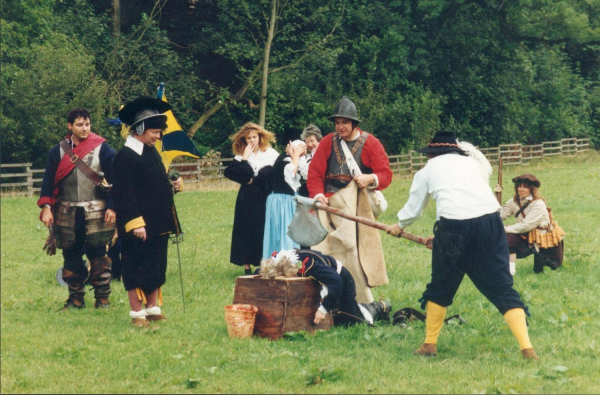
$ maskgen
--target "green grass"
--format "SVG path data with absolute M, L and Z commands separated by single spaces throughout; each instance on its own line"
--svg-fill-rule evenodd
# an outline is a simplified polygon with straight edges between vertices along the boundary
M 533 257 L 518 262 L 515 286 L 530 308 L 530 336 L 541 361 L 523 361 L 515 339 L 494 307 L 465 279 L 448 314 L 460 313 L 468 324 L 443 326 L 438 345 L 438 357 L 427 359 L 411 355 L 424 339 L 424 323 L 415 322 L 404 328 L 389 326 L 335 329 L 312 336 L 297 335 L 277 341 L 255 338 L 243 340 L 228 338 L 222 307 L 232 302 L 235 279 L 243 270 L 229 263 L 229 247 L 236 191 L 186 192 L 175 197 L 187 236 L 181 248 L 186 304 L 185 315 L 181 301 L 176 248 L 170 248 L 164 310 L 170 320 L 147 331 L 130 328 L 128 301 L 121 283 L 113 283 L 112 308 L 100 311 L 90 308 L 58 314 L 68 290 L 57 285 L 53 274 L 62 264 L 61 256 L 47 257 L 41 248 L 47 232 L 39 220 L 34 198 L 3 198 L 1 224 L 1 389 L 2 393 L 493 393 L 600 393 L 600 367 L 599 247 L 600 154 L 592 153 L 583 156 L 549 160 L 528 166 L 504 168 L 504 201 L 511 197 L 511 177 L 526 172 L 534 173 L 542 182 L 541 190 L 566 234 L 564 267 L 538 275 L 532 273 Z M 391 284 L 375 289 L 376 297 L 383 294 L 397 309 L 408 306 L 415 307 L 430 277 L 430 252 L 418 245 L 381 234 Z M 407 198 L 411 179 L 398 179 L 385 191 L 390 207 L 381 220 L 390 224 Z M 408 230 L 425 236 L 431 233 L 435 215 L 434 204 L 430 204 L 423 217 Z M 87 293 L 88 307 L 94 299 Z

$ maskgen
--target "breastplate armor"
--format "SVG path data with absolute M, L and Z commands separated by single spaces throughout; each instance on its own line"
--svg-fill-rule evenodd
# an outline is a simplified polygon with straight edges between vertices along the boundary
M 328 160 L 326 175 L 345 175 L 352 176 L 346 162 L 341 144 L 342 139 L 333 137 L 331 151 Z M 364 145 L 360 138 L 352 141 L 346 142 L 348 149 L 352 152 L 356 144 L 360 144 L 353 156 L 363 174 L 368 174 L 372 173 L 372 170 L 364 166 L 361 158 Z M 346 181 L 334 179 L 326 179 L 325 184 L 325 193 L 335 193 L 344 188 L 350 183 Z M 334 145 L 336 142 L 338 146 L 341 162 L 338 159 Z
M 88 202 L 94 200 L 105 200 L 106 196 L 85 174 L 75 167 L 68 176 L 67 176 L 59 183 L 59 199 L 75 203 L 78 202 Z M 102 171 L 100 164 L 99 156 L 101 144 L 81 159 L 98 174 Z M 61 160 L 65 153 L 61 148 Z

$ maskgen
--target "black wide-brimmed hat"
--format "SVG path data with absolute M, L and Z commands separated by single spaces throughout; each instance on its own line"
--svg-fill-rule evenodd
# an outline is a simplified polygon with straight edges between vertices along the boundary
M 348 118 L 359 123 L 362 122 L 358 118 L 356 105 L 347 97 L 345 95 L 336 105 L 333 112 L 333 115 L 329 116 L 328 119 L 335 120 L 336 117 Z
M 140 135 L 147 129 L 156 127 L 161 129 L 166 127 L 167 116 L 163 113 L 172 109 L 171 105 L 163 100 L 147 96 L 141 96 L 126 105 L 119 111 L 119 119 L 126 124 L 135 129 L 136 133 Z
M 415 151 L 426 154 L 442 154 L 452 152 L 456 152 L 464 156 L 468 156 L 466 152 L 459 148 L 457 143 L 456 136 L 454 131 L 437 131 L 430 143 L 427 146 L 427 147 L 415 150 Z
M 540 182 L 534 175 L 530 174 L 523 174 L 512 179 L 513 183 L 518 184 L 522 183 L 523 182 L 527 182 L 537 188 L 539 188 L 541 184 Z

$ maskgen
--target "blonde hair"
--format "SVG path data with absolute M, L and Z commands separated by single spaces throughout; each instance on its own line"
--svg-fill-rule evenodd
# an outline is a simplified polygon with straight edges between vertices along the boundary
M 239 131 L 229 138 L 233 141 L 232 148 L 235 155 L 242 155 L 247 145 L 245 138 L 252 132 L 256 132 L 259 137 L 259 150 L 264 151 L 277 141 L 276 140 L 274 133 L 268 131 L 259 125 L 251 122 L 244 124 Z
M 292 277 L 296 277 L 298 273 L 298 268 L 295 262 L 292 262 L 288 257 L 284 257 L 277 262 L 274 258 L 262 259 L 260 266 L 260 274 L 261 278 L 266 279 L 272 279 L 278 277 L 284 277 L 288 278 Z

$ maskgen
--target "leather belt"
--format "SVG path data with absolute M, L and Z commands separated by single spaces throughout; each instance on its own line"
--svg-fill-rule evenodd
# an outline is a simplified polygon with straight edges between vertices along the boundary
M 353 177 L 349 175 L 339 174 L 327 174 L 326 177 L 327 180 L 333 179 L 335 180 L 339 180 L 347 182 L 349 182 L 353 181 Z

